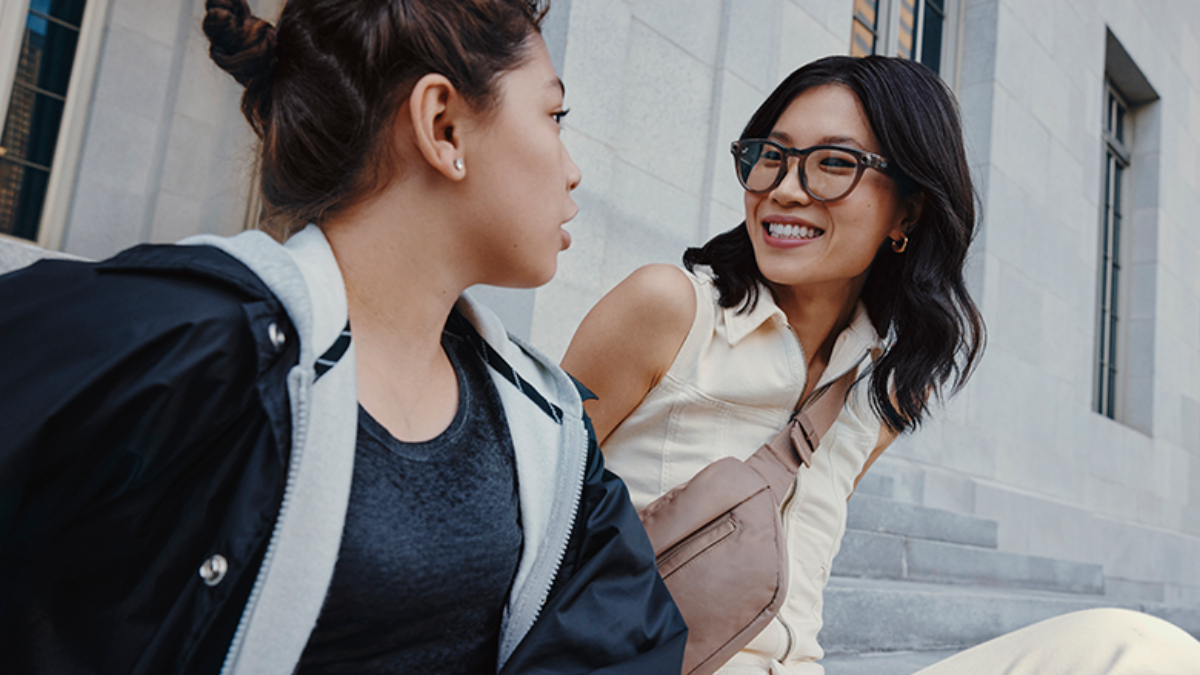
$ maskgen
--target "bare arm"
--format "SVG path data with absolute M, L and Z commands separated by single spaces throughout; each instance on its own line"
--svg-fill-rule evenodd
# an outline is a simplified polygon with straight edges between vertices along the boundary
M 888 424 L 881 424 L 881 426 L 877 443 L 865 463 L 862 470 L 855 480 L 854 487 L 851 492 L 851 496 L 859 483 L 867 471 L 885 450 L 897 439 L 899 434 L 888 427 Z M 894 390 L 891 395 L 892 405 L 898 409 L 897 400 L 896 401 Z
M 562 367 L 595 393 L 599 399 L 586 401 L 585 407 L 593 422 L 599 441 L 602 445 L 612 431 L 629 415 L 669 369 L 689 332 L 697 311 L 694 287 L 682 271 L 674 267 L 660 264 L 641 267 L 610 291 L 587 315 L 577 330 L 562 362 Z
M 881 427 L 877 444 L 864 464 L 863 468 L 859 475 L 855 478 L 854 485 L 855 489 L 867 471 L 879 457 L 897 438 L 897 434 L 884 424 Z M 852 496 L 854 490 L 851 493 Z

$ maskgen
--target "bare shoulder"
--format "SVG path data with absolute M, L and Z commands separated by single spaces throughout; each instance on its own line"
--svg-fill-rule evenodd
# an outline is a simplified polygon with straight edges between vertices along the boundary
M 587 407 L 601 442 L 641 401 L 645 395 L 665 375 L 688 336 L 697 311 L 696 295 L 692 283 L 683 271 L 670 265 L 654 264 L 639 268 L 610 291 L 588 314 L 578 328 L 561 365 L 598 396 L 598 400 L 589 401 Z
M 637 269 L 602 298 L 583 321 L 573 343 L 599 338 L 605 342 L 606 351 L 631 347 L 651 357 L 650 361 L 660 367 L 669 364 L 689 332 L 696 313 L 696 297 L 692 283 L 681 269 L 666 264 L 650 264 Z M 572 355 L 568 349 L 568 361 Z
M 649 264 L 636 270 L 616 287 L 606 298 L 625 305 L 627 310 L 637 314 L 661 328 L 665 326 L 690 326 L 695 317 L 696 299 L 694 287 L 684 271 L 674 266 L 663 264 Z

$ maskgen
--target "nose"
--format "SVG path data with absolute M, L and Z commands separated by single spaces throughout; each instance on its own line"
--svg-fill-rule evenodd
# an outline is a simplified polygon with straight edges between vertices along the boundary
M 568 190 L 572 191 L 576 189 L 580 183 L 582 178 L 581 171 L 571 157 L 564 144 L 563 151 L 565 162 L 565 170 Z
M 811 195 L 803 188 L 801 176 L 804 169 L 804 157 L 788 157 L 787 171 L 779 185 L 771 193 L 772 199 L 781 204 L 792 204 L 807 205 L 813 201 Z

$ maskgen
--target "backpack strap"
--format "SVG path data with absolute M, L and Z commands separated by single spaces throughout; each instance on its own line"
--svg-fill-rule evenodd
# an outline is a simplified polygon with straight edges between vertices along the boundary
M 801 465 L 810 466 L 812 457 L 819 446 L 821 439 L 830 429 L 840 413 L 850 389 L 856 378 L 857 365 L 835 381 L 820 389 L 808 398 L 797 412 L 772 440 L 760 447 L 745 463 L 753 468 L 765 478 L 780 503 L 794 481 Z

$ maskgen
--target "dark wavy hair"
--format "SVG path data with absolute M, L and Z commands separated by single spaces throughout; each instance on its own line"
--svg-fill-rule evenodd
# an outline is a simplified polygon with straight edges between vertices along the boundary
M 207 0 L 203 29 L 209 40 L 212 60 L 245 87 L 241 109 L 261 141 L 260 186 L 269 219 L 286 231 L 351 206 L 384 186 L 399 170 L 383 135 L 416 81 L 430 72 L 444 75 L 476 110 L 487 111 L 497 103 L 496 77 L 525 63 L 529 38 L 539 31 L 549 0 L 287 0 L 276 27 L 252 14 L 245 0 Z
M 954 393 L 964 385 L 984 347 L 985 330 L 982 318 L 966 287 L 963 269 L 976 226 L 975 195 L 965 154 L 959 113 L 954 97 L 942 80 L 926 67 L 905 59 L 872 56 L 864 58 L 828 57 L 801 67 L 784 80 L 757 110 L 741 134 L 742 139 L 767 137 L 792 101 L 809 88 L 833 84 L 848 87 L 858 98 L 880 146 L 879 152 L 899 171 L 893 174 L 902 197 L 924 194 L 924 210 L 908 232 L 909 242 L 904 254 L 895 254 L 885 242 L 872 261 L 861 297 L 878 332 L 891 340 L 889 346 L 872 367 L 870 400 L 874 411 L 889 428 L 898 433 L 920 425 L 931 396 L 938 396 L 949 381 Z M 702 264 L 711 267 L 721 306 L 749 311 L 757 303 L 759 288 L 767 283 L 757 265 L 745 222 L 697 248 L 689 248 L 682 257 L 689 270 Z

